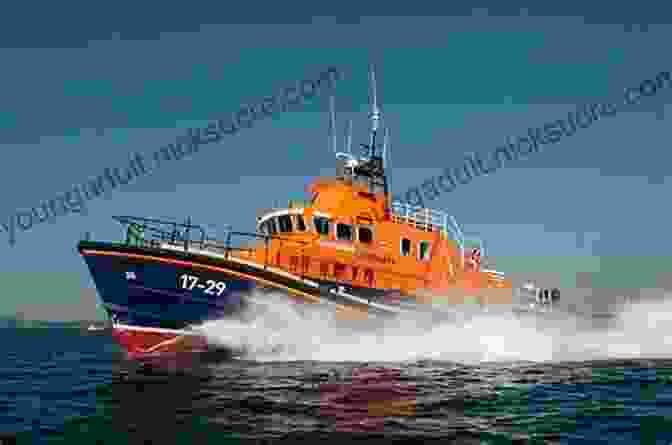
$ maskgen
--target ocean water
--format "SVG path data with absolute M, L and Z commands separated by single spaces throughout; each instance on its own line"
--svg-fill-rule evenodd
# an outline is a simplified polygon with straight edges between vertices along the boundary
M 130 443 L 316 443 L 319 439 L 337 443 L 354 440 L 376 443 L 407 442 L 496 444 L 501 443 L 672 443 L 672 302 L 665 298 L 625 305 L 612 323 L 599 325 L 568 316 L 561 320 L 535 317 L 520 319 L 503 314 L 485 314 L 459 321 L 429 325 L 402 318 L 368 332 L 346 330 L 334 323 L 330 314 L 315 310 L 299 312 L 280 295 L 269 295 L 246 322 L 221 320 L 202 326 L 210 339 L 237 352 L 238 356 L 224 353 L 155 359 L 144 363 L 129 362 L 108 336 L 65 327 L 0 329 L 0 342 L 4 356 L 0 370 L 0 443 L 61 443 L 65 444 Z

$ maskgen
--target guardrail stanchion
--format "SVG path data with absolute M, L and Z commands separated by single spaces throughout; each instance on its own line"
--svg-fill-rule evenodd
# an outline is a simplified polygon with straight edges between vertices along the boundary
M 231 238 L 232 234 L 229 230 L 229 232 L 227 232 L 227 237 L 225 247 L 225 258 L 227 259 L 229 258 L 231 243 Z

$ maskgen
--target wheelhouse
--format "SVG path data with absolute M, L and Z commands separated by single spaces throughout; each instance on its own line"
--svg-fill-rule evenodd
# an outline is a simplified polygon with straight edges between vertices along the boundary
M 287 209 L 273 211 L 258 218 L 257 227 L 257 232 L 267 235 L 272 236 L 281 234 L 285 235 L 293 233 L 305 233 L 309 231 L 309 227 L 304 216 L 304 209 L 300 208 L 296 209 L 291 208 Z

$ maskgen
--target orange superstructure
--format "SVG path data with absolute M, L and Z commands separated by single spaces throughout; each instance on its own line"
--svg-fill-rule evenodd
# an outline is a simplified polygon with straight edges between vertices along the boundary
M 479 242 L 472 250 L 453 217 L 441 211 L 415 207 L 399 202 L 391 203 L 385 171 L 385 153 L 388 141 L 386 132 L 382 156 L 377 154 L 377 138 L 380 115 L 374 100 L 373 121 L 370 144 L 361 144 L 368 152 L 366 157 L 355 157 L 348 146 L 345 152 L 337 153 L 337 173 L 335 177 L 317 179 L 308 186 L 309 200 L 289 202 L 288 207 L 263 212 L 257 222 L 257 231 L 271 238 L 249 250 L 241 250 L 235 255 L 242 260 L 269 265 L 307 279 L 341 285 L 360 290 L 373 289 L 398 292 L 402 295 L 424 301 L 434 299 L 451 303 L 459 303 L 467 299 L 488 303 L 512 303 L 512 284 L 497 273 L 480 269 L 480 256 L 483 252 Z M 332 132 L 335 125 L 335 117 L 332 109 Z
M 251 251 L 241 250 L 236 255 L 243 259 L 274 266 L 309 279 L 322 280 L 351 286 L 387 290 L 397 290 L 402 294 L 426 299 L 436 297 L 440 300 L 452 303 L 462 303 L 466 297 L 478 298 L 484 303 L 511 303 L 512 286 L 510 281 L 500 278 L 497 274 L 475 268 L 468 261 L 473 251 L 465 249 L 445 227 L 431 220 L 434 210 L 413 208 L 402 203 L 391 208 L 384 193 L 372 193 L 348 180 L 318 180 L 309 187 L 314 199 L 299 206 L 292 202 L 286 209 L 276 209 L 259 218 L 259 231 L 274 236 L 266 245 L 262 243 L 255 246 Z

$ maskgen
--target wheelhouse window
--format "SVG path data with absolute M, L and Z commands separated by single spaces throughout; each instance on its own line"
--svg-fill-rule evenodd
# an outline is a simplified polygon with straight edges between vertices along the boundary
M 400 246 L 400 250 L 401 256 L 409 256 L 411 252 L 411 242 L 410 240 L 406 238 L 402 238 L 401 241 Z
M 316 230 L 318 234 L 326 236 L 329 234 L 330 226 L 330 220 L 325 217 L 318 216 L 314 217 L 314 222 Z
M 352 226 L 347 224 L 338 223 L 336 227 L 336 236 L 337 240 L 348 241 L 352 241 Z
M 296 220 L 296 226 L 298 231 L 306 231 L 306 228 L 305 223 L 303 217 L 304 216 L 300 214 L 296 214 L 295 216 Z
M 277 217 L 278 219 L 279 231 L 282 232 L 291 232 L 292 230 L 292 224 L 290 215 L 281 215 Z
M 421 241 L 419 242 L 418 251 L 418 256 L 419 260 L 425 261 L 429 260 L 430 256 L 430 243 L 427 241 Z
M 259 232 L 263 234 L 268 234 L 268 232 L 267 221 L 264 221 L 259 227 Z
M 277 232 L 277 228 L 275 218 L 271 218 L 267 221 L 268 225 L 268 228 L 270 235 L 275 235 Z
M 358 238 L 359 242 L 368 244 L 372 242 L 373 234 L 371 229 L 367 227 L 359 227 L 358 230 Z

